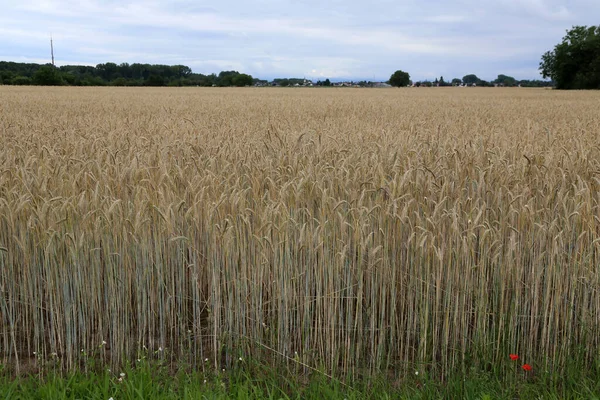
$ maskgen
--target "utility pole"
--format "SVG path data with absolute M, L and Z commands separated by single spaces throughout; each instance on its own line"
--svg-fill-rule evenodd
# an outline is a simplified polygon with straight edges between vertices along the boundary
M 53 44 L 53 40 L 51 35 L 51 41 L 50 39 L 51 45 L 51 52 L 52 64 L 54 67 L 55 63 L 54 59 Z

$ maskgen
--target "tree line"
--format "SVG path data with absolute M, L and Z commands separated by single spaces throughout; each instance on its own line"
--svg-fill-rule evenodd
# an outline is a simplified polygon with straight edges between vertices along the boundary
M 171 65 L 128 63 L 117 64 L 109 62 L 92 66 L 68 65 L 57 67 L 50 64 L 21 63 L 0 61 L 0 83 L 7 85 L 41 85 L 58 86 L 62 85 L 79 86 L 227 86 L 245 86 L 252 85 L 255 79 L 250 75 L 234 71 L 223 71 L 218 74 L 206 75 L 192 72 L 190 67 L 183 65 Z
M 474 74 L 467 75 L 460 79 L 456 78 L 447 83 L 442 76 L 434 81 L 415 82 L 414 86 L 455 86 L 459 85 L 496 86 L 506 86 L 541 87 L 550 86 L 560 89 L 600 89 L 600 26 L 573 26 L 566 34 L 560 43 L 556 45 L 554 49 L 543 54 L 539 67 L 542 77 L 551 79 L 550 81 L 534 80 L 517 80 L 513 77 L 500 74 L 496 80 L 489 82 L 480 79 Z M 392 74 L 388 82 L 393 86 L 399 87 L 413 85 L 407 72 L 399 70 Z
M 518 80 L 514 77 L 502 74 L 498 75 L 495 80 L 489 81 L 481 79 L 474 74 L 469 74 L 462 77 L 464 78 L 454 78 L 451 80 L 445 80 L 443 76 L 434 79 L 433 81 L 429 80 L 418 81 L 414 82 L 410 80 L 410 75 L 406 72 L 399 70 L 392 74 L 388 82 L 390 85 L 398 87 L 405 86 L 422 86 L 429 87 L 438 86 L 442 87 L 449 86 L 459 86 L 463 85 L 470 86 L 495 87 L 495 86 L 512 87 L 553 87 L 554 81 L 534 80 Z

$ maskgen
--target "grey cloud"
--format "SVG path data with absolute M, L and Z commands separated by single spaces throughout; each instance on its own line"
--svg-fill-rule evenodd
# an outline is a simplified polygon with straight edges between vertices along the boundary
M 43 59 L 46 55 L 46 40 L 50 33 L 55 36 L 58 48 L 70 51 L 57 54 L 62 63 L 81 62 L 92 64 L 108 61 L 186 63 L 199 72 L 218 72 L 219 68 L 241 70 L 259 76 L 301 76 L 385 79 L 396 69 L 406 69 L 415 79 L 428 78 L 435 74 L 455 76 L 472 72 L 489 79 L 500 73 L 519 72 L 522 78 L 538 78 L 537 67 L 540 55 L 558 42 L 566 30 L 575 24 L 595 24 L 594 15 L 600 15 L 600 3 L 588 0 L 500 0 L 487 4 L 473 0 L 396 1 L 376 0 L 367 3 L 355 0 L 334 0 L 325 2 L 314 0 L 256 0 L 252 1 L 226 0 L 201 5 L 190 0 L 161 1 L 37 0 L 0 4 L 0 34 L 10 39 L 0 43 L 0 59 Z

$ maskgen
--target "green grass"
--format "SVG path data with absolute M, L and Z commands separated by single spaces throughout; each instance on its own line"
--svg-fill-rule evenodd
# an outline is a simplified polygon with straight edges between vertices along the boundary
M 307 376 L 278 371 L 261 365 L 248 366 L 216 374 L 182 370 L 175 372 L 166 367 L 152 366 L 146 363 L 119 371 L 106 371 L 85 374 L 80 372 L 63 375 L 53 374 L 24 376 L 14 380 L 8 373 L 0 375 L 0 399 L 96 399 L 100 400 L 145 399 L 349 399 L 530 399 L 600 399 L 600 379 L 574 370 L 567 376 L 544 374 L 527 375 L 517 370 L 500 380 L 495 373 L 471 371 L 466 375 L 451 376 L 442 381 L 424 373 L 402 380 L 380 377 L 344 382 L 336 381 L 318 373 Z

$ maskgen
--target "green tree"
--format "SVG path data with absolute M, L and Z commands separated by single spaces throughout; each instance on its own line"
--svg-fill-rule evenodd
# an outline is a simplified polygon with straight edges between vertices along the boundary
M 33 77 L 33 81 L 35 85 L 53 86 L 62 85 L 63 81 L 60 73 L 58 69 L 51 65 L 46 65 L 41 67 L 34 73 Z
M 452 78 L 451 84 L 454 86 L 458 86 L 462 84 L 462 80 L 458 78 L 454 78 L 453 80 Z
M 239 87 L 248 86 L 252 85 L 253 81 L 253 79 L 251 75 L 245 74 L 238 74 L 232 78 L 232 84 Z
M 406 86 L 410 84 L 410 76 L 408 73 L 401 70 L 397 70 L 391 75 L 389 80 L 389 84 L 396 87 L 401 87 Z
M 221 71 L 218 76 L 217 83 L 218 86 L 234 86 L 233 78 L 240 74 L 239 73 L 238 71 Z
M 468 84 L 466 85 L 478 84 L 482 81 L 474 74 L 470 74 L 465 76 L 462 78 L 463 83 Z
M 553 81 L 533 80 L 521 80 L 517 82 L 519 83 L 518 84 L 523 87 L 550 87 L 554 86 L 554 82 Z
M 192 74 L 192 70 L 187 66 L 183 65 L 173 65 L 175 66 L 171 66 L 172 74 L 177 77 L 180 78 L 186 77 Z
M 32 81 L 31 82 L 31 78 L 22 76 L 16 76 L 16 77 L 12 79 L 11 84 L 14 85 L 31 85 Z
M 12 82 L 16 75 L 15 74 L 13 71 L 0 71 L 0 84 L 9 84 Z
M 600 89 L 600 26 L 574 26 L 554 49 L 545 53 L 540 64 L 540 70 L 544 78 L 551 78 L 555 83 L 557 89 Z
M 145 86 L 164 86 L 165 84 L 165 80 L 163 76 L 156 74 L 151 74 L 144 82 Z
M 111 82 L 112 87 L 113 86 L 127 86 L 128 80 L 122 77 L 120 77 L 115 79 Z
M 301 86 L 304 85 L 304 79 L 302 78 L 277 78 L 273 80 L 273 82 L 280 86 L 284 87 L 287 86 L 293 86 L 297 85 Z
M 119 77 L 120 74 L 118 72 L 119 68 L 116 63 L 108 62 L 103 64 L 98 64 L 96 67 L 97 74 L 106 81 L 110 81 Z
M 66 85 L 76 85 L 77 79 L 77 78 L 74 74 L 70 73 L 62 73 L 60 74 L 63 81 Z
M 91 76 L 85 76 L 81 81 L 81 85 L 84 86 L 105 86 L 106 82 L 99 77 Z
M 493 83 L 498 84 L 502 84 L 500 85 L 511 87 L 516 85 L 517 80 L 513 77 L 500 74 L 497 78 Z

